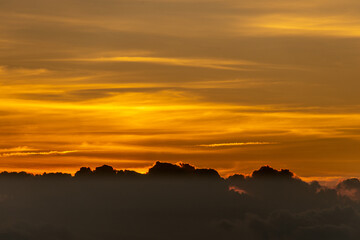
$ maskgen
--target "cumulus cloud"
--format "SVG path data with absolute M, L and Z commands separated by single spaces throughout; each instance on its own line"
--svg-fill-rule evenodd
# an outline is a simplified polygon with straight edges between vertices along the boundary
M 340 195 L 346 196 L 354 200 L 359 201 L 360 201 L 360 183 L 359 179 L 355 178 L 351 178 L 343 181 L 339 183 L 336 187 L 337 190 Z

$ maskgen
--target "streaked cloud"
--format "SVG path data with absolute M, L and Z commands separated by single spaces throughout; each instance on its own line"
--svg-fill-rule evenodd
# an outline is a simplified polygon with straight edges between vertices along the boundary
M 78 151 L 74 150 L 69 150 L 67 151 L 30 151 L 8 152 L 0 153 L 0 157 L 11 157 L 18 156 L 22 157 L 38 155 L 63 155 L 76 152 Z
M 37 149 L 33 149 L 26 146 L 20 146 L 11 148 L 0 149 L 0 153 L 6 153 L 17 152 L 32 151 L 36 150 Z
M 159 64 L 179 66 L 192 67 L 229 70 L 241 71 L 252 70 L 248 68 L 244 68 L 247 66 L 251 66 L 262 65 L 257 63 L 249 61 L 237 60 L 213 59 L 201 59 L 179 58 L 155 57 L 135 57 L 111 57 L 89 58 L 70 59 L 66 59 L 54 60 L 57 61 L 69 61 L 92 62 L 121 62 L 146 63 Z M 239 67 L 243 65 L 243 68 Z
M 11 68 L 4 66 L 0 66 L 0 77 L 10 79 L 22 78 L 36 76 L 48 73 L 50 72 L 46 69 L 42 68 L 31 69 L 29 68 Z
M 342 37 L 360 37 L 360 20 L 355 19 L 352 17 L 333 15 L 334 16 L 317 16 L 289 15 L 284 14 L 270 15 L 272 14 L 258 17 L 251 22 L 251 24 L 255 29 L 259 29 L 259 34 L 282 35 L 312 35 L 319 36 L 324 35 Z
M 206 144 L 202 144 L 197 146 L 206 147 L 220 147 L 237 146 L 241 146 L 258 145 L 264 145 L 275 144 L 279 144 L 275 142 L 235 142 L 231 143 L 222 143 Z

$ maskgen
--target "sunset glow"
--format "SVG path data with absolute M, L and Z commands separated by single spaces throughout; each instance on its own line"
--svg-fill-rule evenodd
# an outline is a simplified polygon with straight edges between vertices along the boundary
M 32 1 L 20 0 L 0 2 L 0 168 L 4 171 L 52 172 L 61 171 L 74 173 L 82 166 L 94 167 L 103 164 L 110 164 L 118 169 L 128 168 L 144 172 L 157 160 L 175 163 L 181 161 L 204 167 L 216 168 L 224 176 L 235 173 L 247 173 L 263 165 L 270 165 L 276 168 L 288 168 L 304 179 L 334 179 L 358 176 L 360 171 L 360 107 L 359 88 L 360 32 L 359 3 L 353 0 L 337 1 L 241 1 L 180 0 L 116 1 Z

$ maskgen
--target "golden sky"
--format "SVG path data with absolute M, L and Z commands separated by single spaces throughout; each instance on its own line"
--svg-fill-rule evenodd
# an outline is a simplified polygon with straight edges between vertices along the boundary
M 237 172 L 249 173 L 253 169 L 265 164 L 278 168 L 289 168 L 300 176 L 311 178 L 326 178 L 360 176 L 360 16 L 360 2 L 356 0 L 305 0 L 299 1 L 277 0 L 64 0 L 0 0 L 0 170 L 37 172 L 52 171 L 74 172 L 81 166 L 95 167 L 103 164 L 144 171 L 156 161 L 185 162 L 201 167 L 217 168 L 223 176 Z

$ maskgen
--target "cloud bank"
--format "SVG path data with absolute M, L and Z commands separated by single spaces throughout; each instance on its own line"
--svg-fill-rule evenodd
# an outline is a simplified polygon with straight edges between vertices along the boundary
M 0 209 L 2 213 L 0 219 L 0 237 L 6 239 L 165 239 L 253 239 L 257 240 L 288 239 L 343 239 L 354 240 L 360 237 L 358 226 L 360 222 L 359 179 L 351 179 L 340 182 L 334 189 L 322 186 L 317 182 L 305 183 L 289 170 L 277 170 L 267 166 L 262 167 L 249 175 L 236 174 L 225 179 L 220 177 L 215 169 L 197 168 L 186 163 L 172 164 L 164 162 L 156 162 L 145 175 L 126 170 L 117 170 L 110 166 L 106 165 L 92 169 L 83 166 L 74 176 L 62 173 L 46 173 L 38 175 L 4 172 L 0 174 Z

